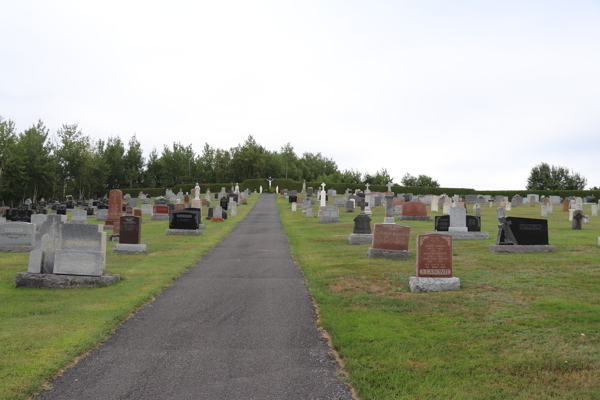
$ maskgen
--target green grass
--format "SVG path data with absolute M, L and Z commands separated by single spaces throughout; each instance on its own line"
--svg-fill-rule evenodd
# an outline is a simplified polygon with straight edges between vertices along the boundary
M 121 274 L 122 281 L 110 287 L 78 289 L 39 289 L 15 288 L 15 273 L 27 271 L 28 253 L 0 253 L 0 399 L 24 399 L 41 390 L 45 381 L 51 379 L 78 356 L 93 348 L 111 334 L 117 325 L 129 316 L 138 308 L 160 293 L 171 282 L 195 264 L 198 259 L 220 242 L 253 207 L 259 196 L 255 195 L 249 198 L 249 205 L 236 208 L 238 215 L 222 223 L 206 222 L 202 236 L 165 236 L 165 230 L 168 226 L 168 221 L 153 221 L 146 215 L 142 227 L 142 243 L 148 244 L 148 255 L 111 255 L 113 242 L 107 242 L 107 257 L 105 274 Z
M 281 215 L 293 254 L 303 270 L 313 296 L 320 310 L 320 325 L 331 334 L 333 345 L 344 362 L 348 378 L 362 399 L 600 399 L 600 250 L 596 245 L 596 237 L 600 235 L 600 218 L 592 216 L 583 231 L 573 231 L 562 206 L 555 206 L 553 215 L 548 217 L 550 243 L 557 246 L 557 253 L 519 254 L 491 254 L 486 247 L 496 241 L 495 207 L 482 207 L 482 230 L 490 232 L 490 239 L 485 241 L 453 241 L 453 275 L 461 278 L 461 291 L 415 294 L 408 290 L 408 278 L 415 275 L 416 263 L 415 236 L 432 230 L 433 222 L 397 222 L 411 227 L 410 249 L 414 258 L 405 260 L 367 259 L 367 245 L 347 245 L 356 213 L 348 214 L 341 209 L 341 224 L 320 224 L 318 218 L 308 219 L 278 198 Z M 520 206 L 506 212 L 507 216 L 540 217 L 540 207 Z M 373 211 L 372 222 L 383 223 L 383 206 Z M 590 206 L 586 206 L 586 214 L 591 215 Z

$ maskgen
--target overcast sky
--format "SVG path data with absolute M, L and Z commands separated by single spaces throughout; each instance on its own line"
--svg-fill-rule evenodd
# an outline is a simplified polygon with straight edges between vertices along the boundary
M 135 133 L 146 154 L 176 140 L 200 153 L 205 142 L 224 150 L 243 142 L 250 135 L 269 150 L 278 150 L 289 141 L 300 157 L 304 151 L 317 152 L 334 159 L 341 170 L 352 168 L 371 173 L 386 167 L 398 184 L 405 173 L 430 175 L 443 186 L 482 189 L 524 189 L 531 168 L 541 162 L 568 167 L 586 176 L 589 186 L 600 186 L 600 1 L 267 1 L 236 1 L 101 1 L 3 1 L 0 7 L 0 116 L 15 121 L 20 132 L 41 118 L 54 133 L 64 123 L 77 123 L 84 133 L 98 140 L 118 135 L 126 144 Z

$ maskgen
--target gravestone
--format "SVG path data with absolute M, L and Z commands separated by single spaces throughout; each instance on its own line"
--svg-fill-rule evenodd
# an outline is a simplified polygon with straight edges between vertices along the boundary
M 122 201 L 123 195 L 122 191 L 117 189 L 112 189 L 109 194 L 108 215 L 105 225 L 112 226 L 113 228 L 113 233 L 118 234 L 119 232 L 119 228 L 120 218 L 122 210 Z
M 406 200 L 402 206 L 402 215 L 398 218 L 402 221 L 429 221 L 430 217 L 427 214 L 427 208 L 425 204 L 421 202 L 416 201 L 412 201 L 406 202 Z
M 431 199 L 431 212 L 439 212 L 439 204 L 440 199 L 439 197 L 434 195 Z
M 88 222 L 87 215 L 87 211 L 83 210 L 73 210 L 72 212 L 71 221 L 69 221 L 73 224 L 87 224 Z
M 410 277 L 409 284 L 411 292 L 434 292 L 460 289 L 460 279 L 452 276 L 452 237 L 447 235 L 433 234 L 417 235 L 417 256 L 416 277 Z
M 121 216 L 120 221 L 120 229 L 119 243 L 124 244 L 141 244 L 141 221 L 140 217 L 134 216 Z
M 556 252 L 556 247 L 548 244 L 548 221 L 543 219 L 538 219 L 500 216 L 499 221 L 496 245 L 492 245 L 488 246 L 490 252 L 497 253 L 518 253 L 541 252 Z
M 29 253 L 28 273 L 49 274 L 53 273 L 55 256 L 55 252 L 59 245 L 60 230 L 62 225 L 67 222 L 67 216 L 61 215 L 48 215 L 45 222 L 39 228 L 35 236 L 34 249 Z
M 583 228 L 583 220 L 584 216 L 581 210 L 575 210 L 573 214 L 572 221 L 572 230 L 582 230 Z
M 39 230 L 42 225 L 47 219 L 47 214 L 33 214 L 31 218 L 31 223 L 35 225 L 35 229 L 38 230 Z
M 438 232 L 447 232 L 449 231 L 450 223 L 450 215 L 441 215 L 439 216 L 435 216 L 434 223 L 434 230 Z
M 372 244 L 371 220 L 366 214 L 360 213 L 354 220 L 353 233 L 348 236 L 348 243 L 360 245 L 361 244 Z
M 106 221 L 108 217 L 108 209 L 98 209 L 96 213 L 96 220 L 99 221 Z
M 223 215 L 224 211 L 222 207 L 221 206 L 217 206 L 213 208 L 213 212 L 212 221 L 215 222 L 224 222 L 224 217 Z
M 467 232 L 468 230 L 466 224 L 466 213 L 465 209 L 457 207 L 450 208 L 450 225 L 449 230 L 450 232 L 454 231 L 459 232 Z
M 22 222 L 5 222 L 0 224 L 0 252 L 28 252 L 33 249 L 36 230 L 36 225 L 32 223 Z
M 106 234 L 102 230 L 102 225 L 84 225 L 62 224 L 60 227 L 59 247 L 55 252 L 54 274 L 82 275 L 99 276 L 103 275 L 105 266 Z
M 481 218 L 477 216 L 472 216 L 468 215 L 466 216 L 466 220 L 467 228 L 468 232 L 480 232 L 481 230 Z
M 339 213 L 339 211 L 337 207 L 333 206 L 324 206 L 320 211 L 320 223 L 336 223 L 340 222 Z
M 597 216 L 597 214 L 598 206 L 594 204 L 591 207 L 592 212 L 592 216 Z
M 169 205 L 155 205 L 157 206 L 153 206 L 152 213 L 152 220 L 169 220 L 169 218 L 170 210 Z
M 149 204 L 143 204 L 141 207 L 141 211 L 143 215 L 153 215 L 153 207 Z
M 368 248 L 368 258 L 412 258 L 412 252 L 408 251 L 408 246 L 410 234 L 410 228 L 411 227 L 393 224 L 374 224 L 372 246 Z

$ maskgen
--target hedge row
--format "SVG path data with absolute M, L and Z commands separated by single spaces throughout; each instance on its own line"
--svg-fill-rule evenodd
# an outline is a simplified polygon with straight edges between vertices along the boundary
M 477 194 L 494 196 L 499 195 L 507 196 L 511 198 L 517 194 L 525 198 L 529 194 L 537 194 L 541 196 L 580 197 L 593 196 L 599 199 L 600 195 L 600 190 L 496 190 L 480 191 L 469 188 L 440 188 L 418 187 L 406 187 L 395 185 L 391 188 L 395 193 L 430 194 L 437 195 L 446 194 L 450 196 L 457 195 Z M 276 188 L 301 191 L 303 183 L 289 179 L 277 179 L 272 184 L 272 189 Z M 167 188 L 134 188 L 130 189 L 123 189 L 123 193 L 137 196 L 140 191 L 153 197 L 164 195 Z M 263 179 L 249 179 L 239 184 L 241 192 L 246 189 L 259 191 L 261 185 L 265 191 L 269 185 L 267 181 Z M 338 193 L 342 193 L 349 188 L 353 190 L 359 189 L 364 190 L 365 184 L 331 183 L 326 183 L 325 189 L 335 189 Z M 211 184 L 200 184 L 201 192 L 204 194 L 209 187 L 213 193 L 219 192 L 223 186 L 228 190 L 236 183 L 213 183 Z M 191 193 L 191 189 L 195 188 L 195 184 L 181 184 L 174 187 L 170 188 L 176 194 L 180 189 L 185 193 Z M 369 189 L 373 191 L 383 192 L 387 191 L 387 186 L 383 185 L 370 185 Z M 306 187 L 312 187 L 315 191 L 321 186 L 321 182 L 306 182 Z

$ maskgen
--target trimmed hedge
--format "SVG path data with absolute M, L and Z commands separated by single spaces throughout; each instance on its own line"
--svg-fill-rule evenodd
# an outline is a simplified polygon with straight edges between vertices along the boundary
M 470 188 L 441 188 L 419 187 L 406 187 L 395 185 L 391 188 L 395 193 L 430 194 L 437 195 L 446 194 L 450 196 L 457 195 L 464 196 L 468 194 L 494 195 L 503 195 L 511 198 L 517 194 L 525 198 L 529 194 L 537 194 L 543 196 L 578 197 L 594 196 L 600 199 L 600 190 L 496 190 L 480 191 Z M 280 190 L 284 189 L 301 191 L 303 183 L 291 179 L 277 178 L 272 184 L 273 191 L 278 186 Z M 133 188 L 131 189 L 122 189 L 123 194 L 129 194 L 136 197 L 140 191 L 153 197 L 163 196 L 168 188 Z M 239 184 L 241 192 L 246 189 L 259 191 L 261 185 L 265 192 L 268 188 L 268 182 L 264 179 L 249 179 Z M 326 183 L 325 189 L 335 189 L 338 193 L 342 193 L 349 188 L 353 190 L 359 189 L 364 190 L 365 184 L 331 183 Z M 219 192 L 223 186 L 228 190 L 236 183 L 214 183 L 199 185 L 203 194 L 209 187 L 212 193 Z M 180 189 L 185 193 L 190 193 L 196 184 L 182 184 L 169 188 L 176 194 Z M 387 191 L 387 185 L 370 185 L 369 190 L 383 192 Z M 321 186 L 321 182 L 306 182 L 306 187 L 312 187 L 315 191 Z

